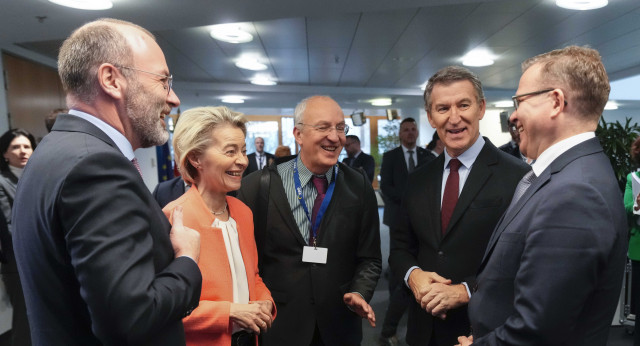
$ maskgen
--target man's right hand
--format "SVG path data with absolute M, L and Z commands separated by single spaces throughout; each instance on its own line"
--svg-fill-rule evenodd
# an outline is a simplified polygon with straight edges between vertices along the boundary
M 173 220 L 173 226 L 170 233 L 170 238 L 176 258 L 183 256 L 191 257 L 197 264 L 199 260 L 200 246 L 200 233 L 183 225 L 183 211 L 181 206 L 179 206 L 174 209 L 172 216 Z
M 429 272 L 416 268 L 411 272 L 407 281 L 409 286 L 413 293 L 415 299 L 419 304 L 424 296 L 428 291 L 428 287 L 433 283 L 441 283 L 447 285 L 451 285 L 451 280 L 442 277 L 434 272 Z

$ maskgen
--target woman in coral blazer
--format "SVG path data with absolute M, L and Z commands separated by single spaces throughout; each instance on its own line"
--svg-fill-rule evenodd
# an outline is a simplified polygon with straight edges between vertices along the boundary
M 193 185 L 184 195 L 167 205 L 163 210 L 173 224 L 173 210 L 182 207 L 184 226 L 197 230 L 201 236 L 201 250 L 198 264 L 203 276 L 202 290 L 199 305 L 190 315 L 183 320 L 187 345 L 257 345 L 257 335 L 268 330 L 276 313 L 275 305 L 268 290 L 259 275 L 257 252 L 254 236 L 253 218 L 251 210 L 239 200 L 226 194 L 239 188 L 243 172 L 247 165 L 245 142 L 246 129 L 244 116 L 223 107 L 202 107 L 189 110 L 182 114 L 175 129 L 173 142 L 175 154 L 183 179 Z

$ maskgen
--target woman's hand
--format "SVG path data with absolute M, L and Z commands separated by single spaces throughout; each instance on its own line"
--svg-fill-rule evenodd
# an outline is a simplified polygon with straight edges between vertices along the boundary
M 267 330 L 271 327 L 272 320 L 270 311 L 265 313 L 266 306 L 261 303 L 257 303 L 243 304 L 231 303 L 230 310 L 230 317 L 231 321 L 236 323 L 242 327 L 243 329 L 252 331 L 257 334 Z

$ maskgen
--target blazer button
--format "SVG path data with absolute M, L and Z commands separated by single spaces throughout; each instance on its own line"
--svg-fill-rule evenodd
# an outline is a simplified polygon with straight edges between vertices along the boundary
M 478 288 L 478 283 L 476 282 L 473 287 L 473 292 L 477 292 Z

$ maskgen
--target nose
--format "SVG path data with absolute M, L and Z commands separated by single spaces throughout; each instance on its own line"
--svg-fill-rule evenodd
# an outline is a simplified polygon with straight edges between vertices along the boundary
M 459 123 L 461 119 L 460 112 L 457 107 L 451 107 L 451 113 L 449 117 L 449 122 L 453 124 L 455 124 Z
M 344 133 L 345 132 L 341 132 L 335 127 L 331 127 L 327 135 L 327 138 L 331 141 L 336 142 L 334 141 L 339 141 L 341 136 L 345 136 Z
M 515 123 L 515 122 L 517 118 L 517 110 L 514 110 L 510 116 L 509 119 L 510 122 Z
M 238 156 L 236 160 L 236 164 L 243 166 L 245 169 L 248 165 L 248 158 L 246 154 L 241 152 Z
M 172 88 L 167 96 L 167 103 L 173 108 L 175 108 L 179 106 L 180 105 L 180 101 L 176 93 L 175 93 L 173 88 Z

